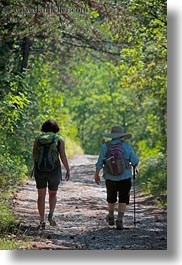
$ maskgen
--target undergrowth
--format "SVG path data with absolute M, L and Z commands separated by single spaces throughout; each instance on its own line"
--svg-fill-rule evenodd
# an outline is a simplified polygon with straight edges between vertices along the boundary
M 3 250 L 9 250 L 16 249 L 17 245 L 17 244 L 14 237 L 13 230 L 15 229 L 16 225 L 16 217 L 13 213 L 10 206 L 11 206 L 11 196 L 13 192 L 17 189 L 17 186 L 13 186 L 5 185 L 1 187 L 0 192 L 0 216 L 1 214 L 0 223 L 0 249 Z M 21 183 L 22 182 L 18 183 L 21 184 Z

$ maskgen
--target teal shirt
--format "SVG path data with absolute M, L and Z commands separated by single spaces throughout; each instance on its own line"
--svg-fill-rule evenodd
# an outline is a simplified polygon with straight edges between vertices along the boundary
M 132 166 L 137 166 L 139 162 L 139 160 L 136 155 L 129 143 L 124 141 L 122 146 L 125 157 L 128 163 L 131 163 Z M 114 181 L 118 181 L 130 178 L 132 177 L 132 173 L 131 169 L 125 169 L 125 170 L 122 175 L 115 176 L 111 175 L 103 170 L 103 178 L 105 179 L 109 179 Z M 98 160 L 95 166 L 97 167 L 95 168 L 102 169 L 103 167 L 105 158 L 106 158 L 107 149 L 107 145 L 105 144 L 106 143 L 102 144 Z M 112 139 L 111 143 L 114 144 L 118 144 L 116 143 L 122 142 L 122 139 L 120 138 L 116 138 L 118 139 Z

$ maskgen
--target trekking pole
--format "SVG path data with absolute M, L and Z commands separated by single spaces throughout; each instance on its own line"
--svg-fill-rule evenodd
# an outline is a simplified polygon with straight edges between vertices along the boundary
M 136 167 L 133 167 L 133 184 L 134 198 L 134 225 L 136 228 L 136 201 L 135 200 L 136 194 L 135 179 L 136 179 L 135 175 L 136 171 Z

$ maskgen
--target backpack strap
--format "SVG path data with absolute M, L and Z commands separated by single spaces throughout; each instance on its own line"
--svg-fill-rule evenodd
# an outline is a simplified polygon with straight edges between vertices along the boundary
M 105 143 L 108 149 L 109 144 L 110 146 L 114 145 L 112 146 L 120 144 L 121 146 L 121 148 L 124 142 L 123 141 L 116 144 L 111 143 L 111 141 L 109 141 L 105 142 Z

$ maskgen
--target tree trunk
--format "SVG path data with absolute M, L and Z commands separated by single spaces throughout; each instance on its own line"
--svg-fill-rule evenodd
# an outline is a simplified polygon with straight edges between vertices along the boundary
M 21 72 L 22 72 L 26 70 L 28 64 L 28 60 L 30 48 L 32 43 L 30 39 L 28 38 L 30 37 L 24 37 L 23 40 L 22 49 L 22 53 L 23 59 L 22 57 Z

